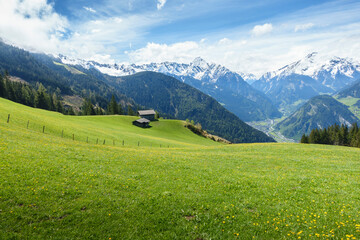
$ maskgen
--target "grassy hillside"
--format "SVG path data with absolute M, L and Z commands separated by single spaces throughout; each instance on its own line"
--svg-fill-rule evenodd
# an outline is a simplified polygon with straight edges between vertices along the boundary
M 168 136 L 157 126 L 144 131 L 154 131 L 158 136 L 142 133 L 125 124 L 128 129 L 119 126 L 130 120 L 123 117 L 69 117 L 25 107 L 0 99 L 0 239 L 286 239 L 290 238 L 351 239 L 360 238 L 360 187 L 360 149 L 333 146 L 267 143 L 262 144 L 223 145 L 192 135 L 177 122 L 169 121 L 158 122 L 168 128 Z M 83 137 L 92 132 L 106 136 L 122 134 L 130 138 L 156 143 L 173 141 L 176 148 L 98 145 L 56 136 L 56 130 L 67 127 Z M 38 122 L 29 130 L 23 127 L 25 119 Z M 44 121 L 50 126 L 46 134 L 38 133 Z M 11 110 L 14 117 L 7 125 L 7 113 Z M 180 136 L 172 136 L 171 131 Z
M 29 131 L 36 135 L 42 132 L 45 125 L 45 134 L 51 135 L 55 137 L 63 137 L 72 140 L 74 135 L 74 139 L 78 141 L 103 144 L 105 139 L 105 145 L 114 145 L 115 140 L 115 146 L 121 145 L 124 139 L 124 146 L 137 146 L 138 144 L 142 146 L 172 147 L 202 145 L 217 145 L 217 143 L 196 135 L 184 127 L 182 121 L 174 120 L 162 120 L 149 124 L 153 127 L 147 129 L 143 129 L 132 125 L 132 121 L 138 119 L 138 117 L 128 116 L 68 116 L 53 112 L 28 107 L 0 98 L 0 119 L 7 121 L 8 114 L 10 114 L 10 125 L 17 127 L 20 132 Z M 29 129 L 27 129 L 27 123 L 29 120 Z
M 360 98 L 356 98 L 349 96 L 345 98 L 336 98 L 338 101 L 348 106 L 350 111 L 356 116 L 360 119 L 360 108 L 359 101 L 360 103 Z M 340 96 L 335 96 L 338 97 Z

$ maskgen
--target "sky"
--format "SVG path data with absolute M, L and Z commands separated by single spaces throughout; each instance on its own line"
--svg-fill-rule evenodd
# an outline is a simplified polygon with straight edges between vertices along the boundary
M 254 74 L 258 76 L 266 72 L 275 70 L 300 59 L 314 51 L 327 55 L 353 58 L 360 61 L 360 0 L 336 0 L 330 1 L 314 0 L 166 0 L 0 0 L 0 37 L 3 41 L 30 51 L 52 54 L 61 54 L 74 58 L 97 61 L 103 63 L 145 63 L 171 61 L 187 63 L 200 56 L 207 61 L 223 65 L 234 71 Z

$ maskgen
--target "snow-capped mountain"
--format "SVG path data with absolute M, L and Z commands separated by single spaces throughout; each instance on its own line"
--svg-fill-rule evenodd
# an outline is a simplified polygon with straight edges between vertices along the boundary
M 188 64 L 185 64 L 173 62 L 153 63 L 140 65 L 132 64 L 121 64 L 123 65 L 115 64 L 101 64 L 93 61 L 77 60 L 68 58 L 65 56 L 60 55 L 61 63 L 72 65 L 79 65 L 87 69 L 91 68 L 95 68 L 101 72 L 108 75 L 113 76 L 124 76 L 131 75 L 138 72 L 147 71 L 153 71 L 175 76 L 189 77 L 206 82 L 210 82 L 215 83 L 222 77 L 228 73 L 233 73 L 236 77 L 235 81 L 244 81 L 239 74 L 231 72 L 230 70 L 220 65 L 214 64 L 215 63 L 209 64 L 203 59 L 199 57 L 195 58 L 194 61 Z
M 188 64 L 172 62 L 154 63 L 139 65 L 132 64 L 128 65 L 122 64 L 100 64 L 93 61 L 74 60 L 60 55 L 59 57 L 63 64 L 78 65 L 86 69 L 94 68 L 102 73 L 117 77 L 131 75 L 138 72 L 145 71 L 152 71 L 162 73 L 176 78 L 188 84 L 213 97 L 225 106 L 229 110 L 239 116 L 242 120 L 247 121 L 262 120 L 268 118 L 279 116 L 280 114 L 269 99 L 264 94 L 250 86 L 238 73 L 231 71 L 225 67 L 214 63 L 209 63 L 199 57 Z
M 264 92 L 279 106 L 291 104 L 300 100 L 307 100 L 314 96 L 325 93 L 331 94 L 349 85 L 360 78 L 360 64 L 352 59 L 335 57 L 329 57 L 323 56 L 315 52 L 313 52 L 301 60 L 285 66 L 276 71 L 266 73 L 257 81 L 252 84 L 253 87 Z
M 349 58 L 331 57 L 321 55 L 317 52 L 313 52 L 302 59 L 289 65 L 283 67 L 276 71 L 266 73 L 259 79 L 262 80 L 269 81 L 274 78 L 278 80 L 282 78 L 290 76 L 295 74 L 298 75 L 302 75 L 310 77 L 316 80 L 322 84 L 336 91 L 344 87 L 360 77 L 360 63 L 353 60 Z
M 250 84 L 251 84 L 257 80 L 259 79 L 255 76 L 256 75 L 250 73 L 246 73 L 238 72 L 238 73 L 244 80 Z

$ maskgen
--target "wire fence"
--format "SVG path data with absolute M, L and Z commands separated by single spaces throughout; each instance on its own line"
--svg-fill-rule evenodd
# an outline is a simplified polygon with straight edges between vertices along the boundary
M 27 130 L 44 134 L 48 134 L 50 136 L 54 135 L 55 136 L 60 137 L 64 139 L 68 139 L 79 142 L 84 142 L 90 144 L 102 145 L 111 146 L 125 146 L 148 147 L 167 148 L 171 148 L 170 144 L 161 144 L 149 143 L 138 141 L 133 141 L 117 138 L 113 138 L 109 139 L 96 137 L 92 136 L 93 137 L 86 136 L 86 138 L 83 136 L 87 134 L 82 134 L 76 135 L 75 133 L 71 133 L 71 131 L 67 131 L 63 129 L 59 132 L 53 129 L 47 131 L 46 125 L 39 124 L 33 123 L 29 120 L 24 122 L 24 126 L 26 125 Z M 7 115 L 6 123 L 11 124 L 14 117 L 10 114 Z

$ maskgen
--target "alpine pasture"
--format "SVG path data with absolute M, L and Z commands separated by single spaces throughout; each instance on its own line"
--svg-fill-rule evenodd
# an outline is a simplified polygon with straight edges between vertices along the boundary
M 196 135 L 184 127 L 182 121 L 166 120 L 151 123 L 152 128 L 142 129 L 130 124 L 136 118 L 125 116 L 105 116 L 87 117 L 65 116 L 60 114 L 27 107 L 0 98 L 0 239 L 356 239 L 360 238 L 360 149 L 334 146 L 291 144 L 253 144 L 223 145 Z M 8 113 L 11 119 L 7 124 Z

